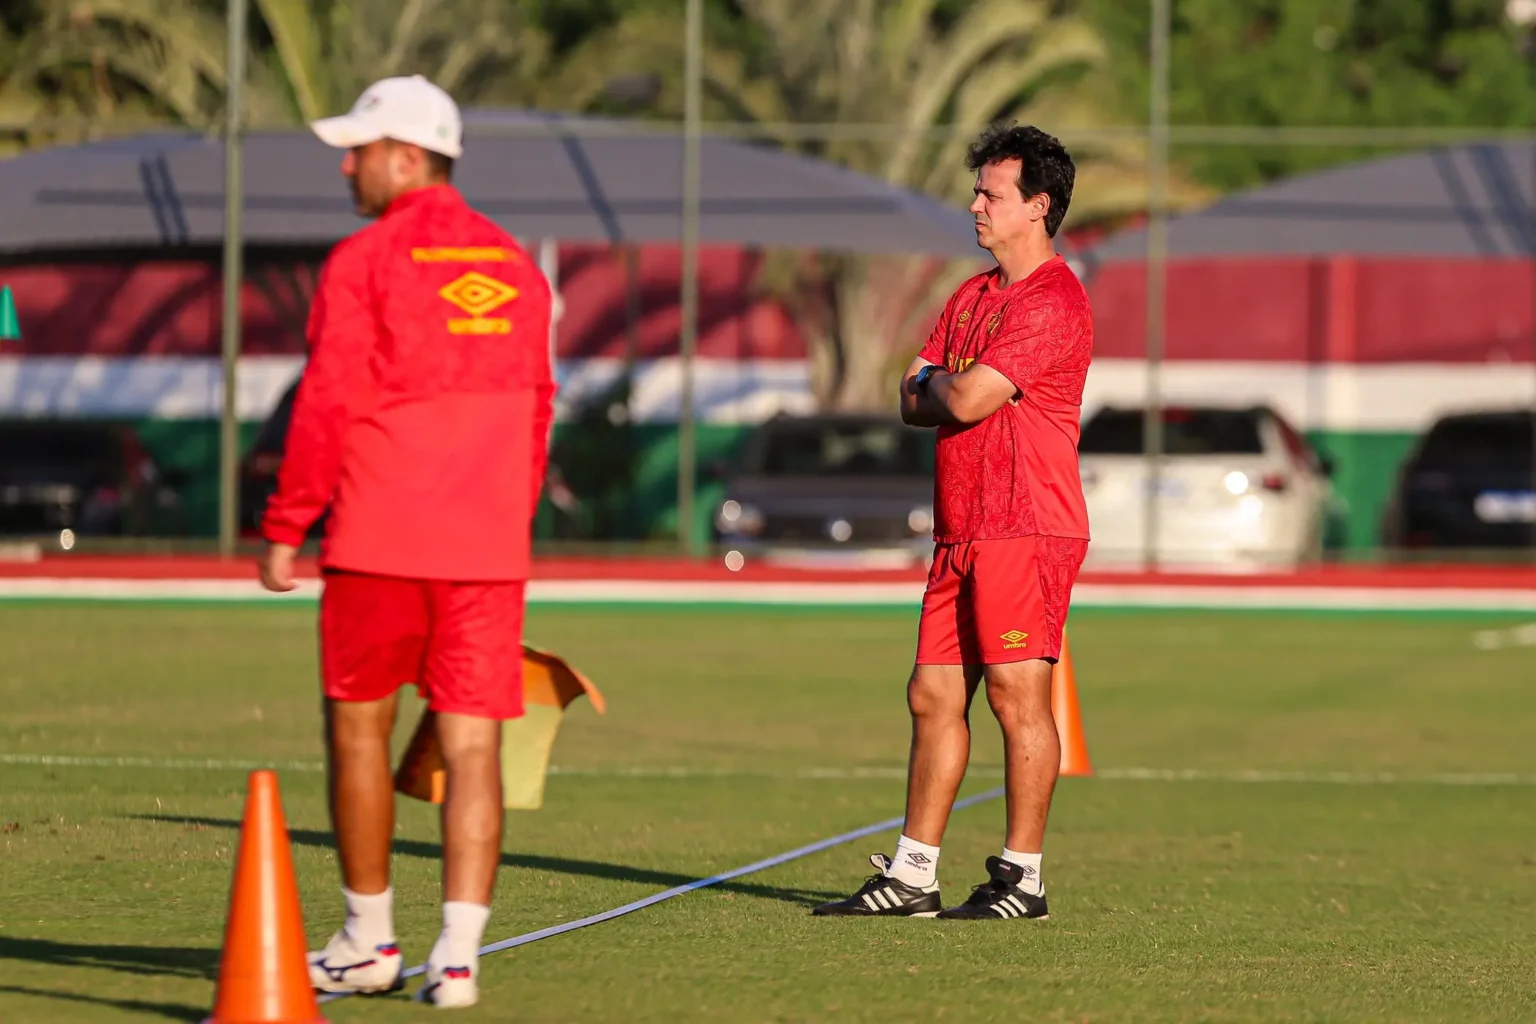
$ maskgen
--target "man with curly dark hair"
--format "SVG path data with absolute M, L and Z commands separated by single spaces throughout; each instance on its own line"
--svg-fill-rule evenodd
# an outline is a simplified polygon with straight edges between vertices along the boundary
M 926 590 L 908 699 L 913 725 L 905 824 L 893 857 L 871 856 L 877 870 L 852 897 L 816 908 L 817 915 L 890 915 L 993 920 L 1048 917 L 1041 867 L 1044 831 L 1061 758 L 1051 704 L 1051 677 L 1060 650 L 1071 592 L 1088 546 L 1088 523 L 1077 458 L 1081 401 L 1093 344 L 1093 320 L 1086 292 L 1053 243 L 1070 204 L 1076 168 L 1061 142 L 1035 127 L 1011 125 L 988 129 L 970 149 L 968 166 L 976 175 L 972 207 L 978 242 L 998 265 L 964 283 L 949 300 L 929 340 L 901 380 L 901 414 L 905 423 L 938 429 L 935 493 L 935 555 Z M 1005 743 L 1007 831 L 1001 854 L 986 859 L 988 878 L 964 903 L 943 910 L 936 874 L 942 836 L 967 765 L 970 748 L 969 707 L 982 680 Z

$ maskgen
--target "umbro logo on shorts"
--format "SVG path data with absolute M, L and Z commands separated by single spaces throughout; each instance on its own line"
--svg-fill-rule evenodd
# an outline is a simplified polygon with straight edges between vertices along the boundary
M 1005 642 L 1005 649 L 1016 649 L 1026 647 L 1029 634 L 1016 630 L 1010 630 L 999 637 Z

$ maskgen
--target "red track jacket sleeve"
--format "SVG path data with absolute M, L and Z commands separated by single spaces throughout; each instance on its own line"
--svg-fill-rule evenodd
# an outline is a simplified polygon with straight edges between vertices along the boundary
M 357 244 L 360 236 L 353 236 L 335 249 L 321 271 L 307 326 L 311 353 L 295 398 L 284 459 L 278 473 L 278 490 L 267 506 L 263 532 L 268 541 L 300 546 L 309 529 L 333 501 L 340 471 L 346 427 L 372 398 L 372 381 L 369 367 L 378 334 L 373 315 L 366 247 Z

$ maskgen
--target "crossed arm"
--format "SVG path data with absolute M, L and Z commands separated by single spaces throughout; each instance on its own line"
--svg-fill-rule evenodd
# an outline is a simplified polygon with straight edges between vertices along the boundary
M 949 424 L 970 425 L 986 419 L 1014 398 L 1019 390 L 1004 374 L 989 366 L 975 363 L 960 373 L 951 374 L 940 368 L 932 372 L 923 388 L 917 387 L 917 378 L 923 367 L 931 365 L 928 360 L 918 356 L 901 379 L 900 408 L 903 422 L 913 426 L 934 427 Z

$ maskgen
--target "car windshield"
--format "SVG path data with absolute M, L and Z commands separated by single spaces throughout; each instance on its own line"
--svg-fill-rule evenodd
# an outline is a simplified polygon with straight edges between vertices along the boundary
M 0 478 L 9 483 L 36 483 L 74 477 L 82 474 L 118 472 L 121 461 L 121 452 L 111 427 L 88 423 L 13 422 L 0 425 Z
M 1164 410 L 1163 452 L 1171 456 L 1236 455 L 1257 455 L 1263 452 L 1259 428 L 1259 414 L 1254 411 L 1168 408 Z M 1083 427 L 1079 445 L 1080 455 L 1131 455 L 1144 453 L 1144 413 L 1140 410 L 1102 410 Z
M 926 433 L 899 425 L 869 424 L 798 423 L 776 425 L 765 429 L 747 460 L 747 471 L 766 476 L 838 476 L 923 475 L 932 471 L 933 441 Z
M 117 454 L 115 439 L 110 428 L 93 424 L 33 422 L 0 425 L 0 461 L 45 461 L 74 463 L 113 461 Z
M 1530 471 L 1533 466 L 1533 428 L 1536 418 L 1501 416 L 1497 417 L 1473 417 L 1443 420 L 1434 427 L 1426 438 L 1417 461 L 1420 468 L 1439 470 L 1465 469 L 1503 471 Z

